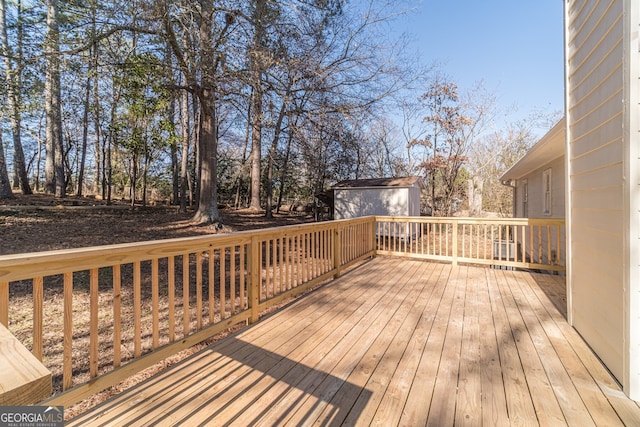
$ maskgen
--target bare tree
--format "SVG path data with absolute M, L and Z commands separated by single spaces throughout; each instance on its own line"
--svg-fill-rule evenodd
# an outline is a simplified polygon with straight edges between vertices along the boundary
M 538 130 L 550 129 L 557 121 L 562 113 L 535 112 L 524 119 L 507 124 L 502 128 L 478 138 L 470 149 L 468 164 L 469 170 L 476 182 L 482 182 L 482 201 L 481 210 L 498 213 L 502 215 L 512 215 L 512 190 L 500 183 L 500 177 L 524 155 L 536 142 L 538 138 Z
M 453 212 L 456 203 L 461 202 L 466 184 L 459 179 L 463 166 L 467 160 L 468 151 L 473 141 L 479 134 L 492 113 L 494 102 L 492 97 L 487 95 L 482 86 L 478 86 L 461 98 L 456 84 L 441 75 L 437 75 L 428 87 L 422 98 L 427 111 L 423 121 L 428 125 L 424 139 L 410 141 L 410 146 L 414 147 L 419 146 L 426 150 L 428 156 L 417 166 L 425 171 L 429 184 L 431 214 L 450 216 Z
M 262 131 L 263 111 L 262 107 L 263 97 L 263 74 L 267 65 L 267 56 L 265 53 L 265 23 L 267 8 L 267 0 L 253 0 L 253 6 L 252 23 L 254 28 L 253 41 L 252 46 L 249 52 L 249 58 L 252 90 L 251 95 L 251 125 L 251 139 L 252 143 L 250 156 L 251 166 L 251 182 L 250 191 L 251 195 L 250 208 L 258 211 L 261 207 L 260 189 L 261 187 L 261 165 Z
M 45 166 L 46 184 L 45 191 L 58 197 L 65 197 L 66 189 L 63 157 L 64 153 L 63 148 L 61 102 L 60 59 L 60 48 L 58 14 L 58 0 L 47 0 L 47 30 L 45 44 L 45 52 L 47 59 L 45 82 L 46 139 L 46 161 Z
M 12 190 L 10 181 L 6 166 L 6 162 L 4 152 L 4 147 L 1 132 L 0 135 L 0 199 L 6 199 L 14 197 Z
M 198 0 L 197 5 L 199 9 L 197 14 L 186 13 L 184 17 L 195 16 L 198 41 L 197 54 L 186 50 L 190 42 L 182 43 L 178 41 L 178 33 L 173 26 L 181 21 L 175 18 L 168 3 L 161 3 L 164 36 L 169 43 L 172 52 L 185 79 L 186 89 L 191 90 L 199 103 L 200 115 L 198 146 L 198 157 L 200 169 L 198 207 L 193 220 L 198 223 L 209 223 L 220 222 L 220 214 L 218 208 L 217 179 L 218 109 L 217 103 L 219 74 L 224 58 L 221 48 L 230 29 L 235 22 L 235 15 L 224 9 L 215 9 L 212 1 Z M 215 20 L 220 14 L 224 18 L 221 28 Z
M 17 27 L 17 52 L 13 52 L 9 43 L 7 29 L 6 4 L 6 0 L 0 0 L 0 25 L 1 53 L 4 58 L 5 68 L 5 79 L 7 90 L 7 96 L 9 113 L 12 131 L 14 152 L 14 168 L 23 194 L 32 194 L 32 192 L 28 177 L 21 136 L 22 116 L 21 118 L 22 98 L 21 93 L 23 64 L 22 53 L 22 40 L 23 34 L 21 18 L 22 9 L 21 2 L 18 3 L 18 7 L 17 14 L 18 18 Z

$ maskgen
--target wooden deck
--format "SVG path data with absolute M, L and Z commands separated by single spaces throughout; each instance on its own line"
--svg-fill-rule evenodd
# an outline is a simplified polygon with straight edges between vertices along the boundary
M 256 324 L 216 344 L 71 421 L 69 425 L 369 425 L 565 425 L 588 426 L 640 425 L 640 406 L 625 398 L 619 387 L 577 333 L 567 323 L 556 305 L 562 306 L 564 277 L 378 257 Z

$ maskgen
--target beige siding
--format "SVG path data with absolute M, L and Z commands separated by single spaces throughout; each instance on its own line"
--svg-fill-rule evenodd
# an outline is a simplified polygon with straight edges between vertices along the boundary
M 570 247 L 569 284 L 570 315 L 572 322 L 623 385 L 630 397 L 640 401 L 640 41 L 640 3 L 636 0 L 568 0 L 566 4 L 567 106 L 569 185 L 568 216 Z
M 529 218 L 529 189 L 528 191 L 529 182 L 522 181 L 521 179 L 516 186 L 513 191 L 513 218 Z M 527 206 L 525 210 L 525 197 L 527 200 Z
M 592 0 L 574 1 L 568 0 L 566 4 L 567 46 L 567 111 L 569 172 L 571 261 L 570 270 L 571 316 L 573 324 L 619 380 L 623 381 L 625 372 L 625 319 L 623 279 L 624 275 L 624 249 L 622 238 L 624 231 L 624 116 L 621 108 L 624 98 L 623 0 Z
M 629 287 L 628 307 L 629 315 L 628 334 L 629 338 L 628 361 L 628 372 L 629 382 L 625 386 L 628 393 L 633 399 L 640 401 L 640 34 L 640 2 L 633 0 L 628 3 L 629 10 L 628 33 L 630 47 L 629 70 L 629 112 L 627 128 L 630 130 L 628 159 L 630 159 L 629 172 L 630 193 L 629 212 L 629 263 L 631 267 L 629 273 Z
M 565 218 L 565 158 L 561 157 L 541 167 L 529 174 L 518 180 L 515 190 L 515 195 L 514 217 L 543 218 Z M 551 198 L 551 210 L 550 215 L 544 215 L 544 198 L 543 173 L 547 170 L 551 170 L 552 187 Z M 566 244 L 564 235 L 560 242 L 561 246 L 560 251 L 564 254 Z M 524 211 L 525 185 L 525 181 L 527 190 L 527 212 Z M 552 239 L 551 244 L 552 249 L 558 251 L 556 239 Z M 546 247 L 547 243 L 547 235 L 542 235 L 542 245 Z M 531 249 L 524 244 L 523 249 L 527 255 Z M 528 235 L 529 231 L 527 227 L 526 234 Z
M 545 217 L 556 218 L 565 218 L 565 175 L 564 158 L 559 158 L 547 164 L 518 180 L 516 188 L 516 205 L 514 211 L 514 217 L 518 217 L 541 218 Z M 552 188 L 551 200 L 552 204 L 550 216 L 543 213 L 543 172 L 551 168 Z M 526 214 L 523 207 L 524 199 L 524 182 L 526 179 L 528 190 L 528 211 Z

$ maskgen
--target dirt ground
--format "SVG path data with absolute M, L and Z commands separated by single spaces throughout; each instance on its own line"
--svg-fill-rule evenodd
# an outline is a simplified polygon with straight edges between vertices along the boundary
M 69 197 L 63 200 L 40 194 L 28 196 L 17 194 L 15 199 L 0 200 L 0 256 L 4 255 L 153 240 L 203 235 L 296 224 L 314 221 L 313 217 L 302 213 L 274 213 L 274 219 L 266 219 L 263 212 L 244 210 L 222 209 L 222 230 L 207 226 L 194 225 L 191 221 L 192 211 L 181 214 L 176 206 L 132 207 L 125 202 L 116 202 L 110 206 L 96 199 Z M 117 385 L 95 395 L 70 408 L 65 408 L 66 419 L 85 411 L 110 397 L 190 355 L 209 344 L 233 332 L 231 330 L 171 357 L 131 377 Z M 16 310 L 17 318 L 31 319 L 31 297 L 26 296 L 12 300 L 12 310 Z M 22 329 L 17 336 L 27 344 L 30 340 L 30 329 L 14 322 L 13 329 Z M 61 365 L 50 367 L 54 373 L 54 386 L 59 391 Z M 74 294 L 74 298 L 81 300 L 85 295 Z M 51 295 L 47 298 L 56 299 L 57 295 Z
M 176 206 L 166 206 L 132 207 L 125 202 L 119 201 L 110 206 L 96 199 L 70 197 L 63 199 L 55 199 L 51 196 L 40 194 L 25 196 L 17 194 L 15 199 L 0 199 L 0 255 L 54 250 L 193 236 L 296 224 L 313 221 L 312 217 L 303 213 L 274 213 L 274 219 L 266 219 L 263 212 L 247 210 L 221 209 L 223 230 L 217 230 L 211 227 L 191 224 L 192 210 L 181 214 Z

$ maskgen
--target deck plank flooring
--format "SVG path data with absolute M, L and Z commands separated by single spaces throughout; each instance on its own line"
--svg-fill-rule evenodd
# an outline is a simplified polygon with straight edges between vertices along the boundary
M 640 405 L 625 398 L 618 385 L 567 321 L 562 310 L 564 277 L 464 266 L 456 266 L 380 256 L 257 323 L 213 345 L 70 421 L 68 425 L 122 426 L 127 425 L 372 425 L 599 425 L 640 425 Z

